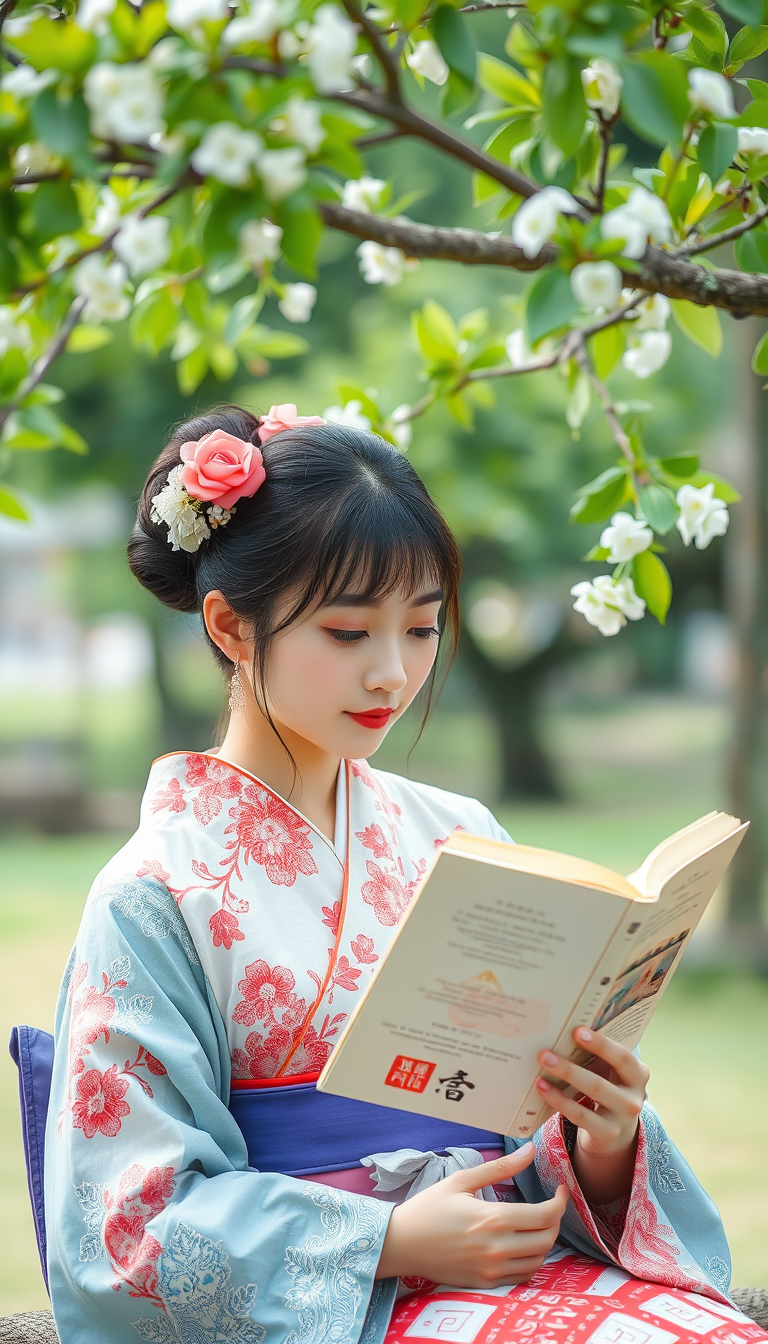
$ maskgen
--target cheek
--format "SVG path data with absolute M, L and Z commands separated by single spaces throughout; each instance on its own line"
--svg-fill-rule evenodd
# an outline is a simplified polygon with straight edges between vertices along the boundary
M 344 689 L 350 678 L 353 660 L 342 656 L 348 650 L 337 650 L 310 636 L 297 633 L 275 642 L 269 676 L 270 698 L 276 710 L 301 716 L 318 709 L 324 704 L 334 704 L 344 697 Z

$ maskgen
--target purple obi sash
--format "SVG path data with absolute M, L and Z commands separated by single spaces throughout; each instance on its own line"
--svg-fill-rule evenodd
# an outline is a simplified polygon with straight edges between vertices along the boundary
M 239 1087 L 230 1094 L 229 1109 L 245 1138 L 250 1165 L 261 1171 L 301 1176 L 346 1170 L 359 1165 L 361 1158 L 376 1152 L 389 1152 L 404 1148 L 442 1152 L 450 1146 L 483 1149 L 503 1149 L 504 1139 L 496 1133 L 317 1091 L 314 1081 L 253 1089 Z

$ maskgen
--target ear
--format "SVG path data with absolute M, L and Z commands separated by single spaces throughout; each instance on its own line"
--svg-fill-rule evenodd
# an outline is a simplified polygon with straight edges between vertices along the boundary
M 252 649 L 247 637 L 247 625 L 236 615 L 219 590 L 213 590 L 205 595 L 202 606 L 202 613 L 206 628 L 210 637 L 232 663 L 239 661 L 247 664 Z

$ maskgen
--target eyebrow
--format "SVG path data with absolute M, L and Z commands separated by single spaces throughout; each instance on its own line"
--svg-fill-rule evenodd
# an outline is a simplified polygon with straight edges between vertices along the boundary
M 382 599 L 368 598 L 364 595 L 352 592 L 344 592 L 322 605 L 345 607 L 379 606 Z M 407 605 L 411 608 L 442 601 L 444 596 L 443 591 L 439 588 L 430 592 L 418 595 L 412 598 Z

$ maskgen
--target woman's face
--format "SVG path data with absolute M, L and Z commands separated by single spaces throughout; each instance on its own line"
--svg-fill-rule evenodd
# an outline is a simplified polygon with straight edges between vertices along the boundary
M 362 601 L 358 592 L 349 591 L 297 620 L 274 638 L 270 653 L 267 686 L 269 708 L 278 730 L 286 729 L 333 756 L 351 759 L 369 757 L 380 745 L 392 725 L 406 710 L 430 674 L 438 648 L 437 620 L 443 594 L 431 584 L 412 595 L 399 591 L 376 602 Z

